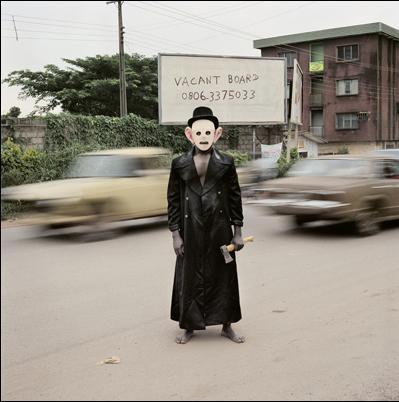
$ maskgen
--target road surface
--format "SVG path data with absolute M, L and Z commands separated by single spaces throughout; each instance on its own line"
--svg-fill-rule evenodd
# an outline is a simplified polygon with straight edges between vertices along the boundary
M 220 336 L 220 326 L 201 331 L 186 345 L 175 345 L 174 339 L 180 332 L 176 323 L 168 320 L 175 261 L 171 237 L 165 224 L 130 224 L 119 237 L 104 241 L 83 243 L 64 235 L 39 237 L 32 227 L 9 227 L 1 230 L 2 260 L 1 304 L 2 314 L 2 400 L 399 400 L 399 224 L 391 224 L 375 237 L 358 238 L 341 226 L 319 226 L 298 230 L 291 226 L 289 218 L 267 215 L 258 207 L 247 205 L 244 209 L 245 222 L 244 235 L 255 235 L 255 242 L 246 246 L 237 256 L 243 318 L 234 328 L 248 339 L 245 344 L 236 344 Z M 117 355 L 121 363 L 99 365 L 100 360 Z

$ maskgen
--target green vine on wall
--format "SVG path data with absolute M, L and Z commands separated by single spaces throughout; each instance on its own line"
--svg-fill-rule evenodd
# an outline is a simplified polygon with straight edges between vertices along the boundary
M 182 130 L 172 127 L 162 127 L 152 120 L 148 120 L 132 114 L 119 118 L 104 116 L 83 116 L 64 113 L 58 115 L 50 114 L 45 117 L 47 124 L 47 129 L 45 140 L 44 149 L 48 151 L 56 150 L 75 143 L 87 146 L 93 150 L 98 149 L 108 149 L 125 147 L 144 146 L 156 146 L 169 148 L 175 152 L 184 152 L 187 148 L 187 141 Z

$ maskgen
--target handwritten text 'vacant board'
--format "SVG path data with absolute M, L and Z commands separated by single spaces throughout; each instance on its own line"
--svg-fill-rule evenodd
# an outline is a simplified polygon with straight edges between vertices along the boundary
M 229 57 L 167 54 L 160 54 L 158 59 L 159 67 L 158 71 L 159 89 L 159 116 L 160 124 L 186 124 L 194 109 L 199 106 L 209 106 L 222 124 L 281 124 L 286 122 L 286 61 L 282 58 Z

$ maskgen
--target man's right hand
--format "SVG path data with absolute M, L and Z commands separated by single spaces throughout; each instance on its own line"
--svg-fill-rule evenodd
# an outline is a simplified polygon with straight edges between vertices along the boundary
M 179 231 L 176 231 L 172 233 L 173 239 L 173 247 L 175 252 L 177 256 L 183 256 L 184 254 L 184 245 L 183 240 L 180 235 Z

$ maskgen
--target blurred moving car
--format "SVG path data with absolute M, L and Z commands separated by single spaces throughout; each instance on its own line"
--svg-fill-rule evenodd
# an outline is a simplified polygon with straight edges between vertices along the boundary
M 272 179 L 276 178 L 278 175 L 278 164 L 269 158 L 261 158 L 254 160 L 250 161 L 246 166 L 238 168 L 237 171 L 239 182 L 242 192 L 244 196 L 253 196 L 253 186 L 261 182 Z
M 267 182 L 259 189 L 255 203 L 269 207 L 277 214 L 294 216 L 297 225 L 302 225 L 308 222 L 323 220 L 350 221 L 354 222 L 358 233 L 362 235 L 371 235 L 378 232 L 380 222 L 399 218 L 399 160 L 388 157 L 324 157 L 326 158 L 298 160 L 288 172 L 286 177 L 274 180 L 269 186 Z
M 1 198 L 6 201 L 23 201 L 31 203 L 35 213 L 35 222 L 55 228 L 88 223 L 98 227 L 99 223 L 165 215 L 167 211 L 167 202 L 166 197 L 171 155 L 169 150 L 161 148 L 138 148 L 131 148 L 91 152 L 79 155 L 68 171 L 65 179 L 10 187 L 2 189 Z
M 376 156 L 383 157 L 387 157 L 397 159 L 399 159 L 399 150 L 398 148 L 395 148 L 391 149 L 381 149 L 375 150 L 371 152 L 371 155 Z

